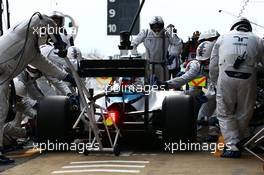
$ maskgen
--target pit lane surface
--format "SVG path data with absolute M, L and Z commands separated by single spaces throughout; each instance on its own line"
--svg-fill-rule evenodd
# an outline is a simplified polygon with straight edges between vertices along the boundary
M 253 157 L 246 154 L 242 159 L 224 159 L 216 157 L 209 153 L 205 152 L 182 153 L 172 154 L 157 152 L 149 153 L 141 153 L 125 152 L 117 157 L 111 154 L 101 153 L 100 154 L 92 153 L 90 155 L 86 156 L 71 152 L 69 153 L 51 153 L 43 154 L 38 157 L 1 173 L 1 174 L 14 175 L 31 175 L 64 174 L 74 175 L 78 174 L 101 175 L 112 175 L 123 174 L 127 175 L 131 174 L 146 175 L 187 175 L 191 174 L 202 175 L 212 174 L 217 175 L 229 174 L 234 175 L 259 175 L 263 174 L 262 163 Z
M 254 157 L 244 152 L 242 159 L 224 159 L 215 156 L 208 151 L 198 152 L 174 152 L 173 154 L 170 152 L 165 152 L 160 149 L 161 145 L 150 136 L 138 136 L 130 138 L 122 144 L 121 156 L 114 156 L 113 153 L 101 152 L 102 153 L 92 152 L 87 156 L 74 152 L 47 152 L 36 155 L 25 160 L 17 159 L 15 165 L 7 167 L 1 166 L 1 175 L 32 175 L 63 174 L 76 175 L 80 174 L 97 175 L 131 175 L 135 174 L 140 175 L 206 175 L 212 174 L 217 175 L 261 175 L 264 173 L 263 168 L 263 163 Z

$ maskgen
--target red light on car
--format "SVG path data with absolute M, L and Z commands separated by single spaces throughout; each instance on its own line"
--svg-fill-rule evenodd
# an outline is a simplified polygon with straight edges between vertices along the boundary
M 109 111 L 108 114 L 107 119 L 111 119 L 115 124 L 117 122 L 118 116 L 119 115 L 118 111 Z

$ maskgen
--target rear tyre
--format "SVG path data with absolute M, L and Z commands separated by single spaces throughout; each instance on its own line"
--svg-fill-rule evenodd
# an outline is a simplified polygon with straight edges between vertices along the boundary
M 71 137 L 69 137 L 70 124 L 71 110 L 70 112 L 71 107 L 70 102 L 68 97 L 64 96 L 49 96 L 40 101 L 39 104 L 37 119 L 37 125 L 36 129 L 37 141 L 40 142 L 47 142 L 48 140 L 54 142 L 63 142 L 63 143 L 71 141 Z
M 178 95 L 176 96 L 169 96 L 164 99 L 162 106 L 163 129 L 163 141 L 166 142 L 177 142 L 181 141 L 185 142 L 194 141 L 196 137 L 197 132 L 196 131 L 196 119 L 194 113 L 194 101 L 192 97 L 187 95 L 180 96 Z

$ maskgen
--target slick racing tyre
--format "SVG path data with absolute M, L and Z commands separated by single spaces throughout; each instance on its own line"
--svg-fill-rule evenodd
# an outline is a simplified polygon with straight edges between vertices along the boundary
M 175 96 L 169 96 L 164 99 L 162 106 L 163 130 L 162 135 L 163 133 L 163 141 L 166 142 L 176 142 L 181 140 L 182 141 L 194 141 L 196 137 L 196 119 L 194 113 L 194 101 L 192 97 L 191 96 L 183 95 L 179 95 Z
M 52 141 L 63 142 L 68 142 L 71 140 L 68 134 L 70 128 L 69 124 L 69 120 L 71 116 L 71 114 L 70 107 L 71 109 L 69 98 L 65 96 L 48 96 L 50 97 L 46 97 L 39 102 L 38 113 L 36 123 L 36 133 L 37 141 L 40 142 Z

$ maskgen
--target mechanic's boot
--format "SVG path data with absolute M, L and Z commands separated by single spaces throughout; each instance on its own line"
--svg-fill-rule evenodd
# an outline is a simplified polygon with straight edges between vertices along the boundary
M 239 158 L 241 157 L 241 153 L 238 147 L 236 146 L 238 145 L 230 145 L 229 148 L 225 146 L 225 147 L 221 156 L 221 157 L 226 158 Z
M 20 145 L 19 144 L 16 139 L 13 138 L 9 136 L 5 136 L 6 140 L 8 140 L 8 143 L 5 143 L 5 144 L 2 150 L 2 153 L 5 153 L 13 151 L 18 149 L 22 149 L 24 148 Z
M 11 164 L 15 162 L 14 160 L 4 156 L 5 155 L 0 155 L 0 165 L 6 165 Z
M 225 150 L 224 149 L 223 155 L 222 153 L 221 157 L 226 158 L 240 158 L 241 156 L 241 152 L 239 151 Z

